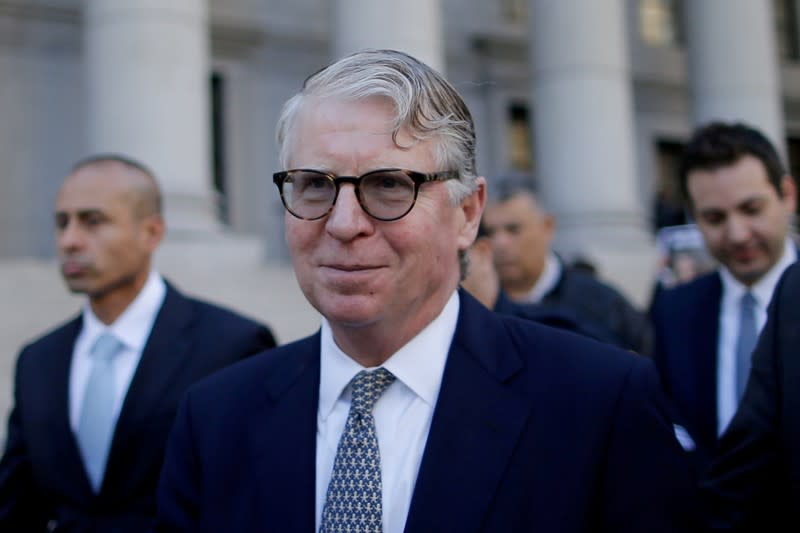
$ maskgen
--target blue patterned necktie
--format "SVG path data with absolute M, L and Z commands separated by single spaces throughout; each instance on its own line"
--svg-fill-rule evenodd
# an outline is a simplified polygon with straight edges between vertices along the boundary
M 741 297 L 740 306 L 739 331 L 736 346 L 736 380 L 737 404 L 741 399 L 745 389 L 751 367 L 752 353 L 756 345 L 758 334 L 755 315 L 756 301 L 752 294 L 748 291 Z
M 374 404 L 396 377 L 382 367 L 376 370 L 359 372 L 352 381 L 352 397 L 350 411 L 338 446 L 321 520 L 320 533 L 382 533 L 382 489 L 380 456 L 372 411 Z
M 115 395 L 114 370 L 114 358 L 124 346 L 112 333 L 104 332 L 95 342 L 91 350 L 92 368 L 85 388 L 80 416 L 76 433 L 77 439 L 89 479 L 95 492 L 99 492 L 103 478 L 113 430 Z

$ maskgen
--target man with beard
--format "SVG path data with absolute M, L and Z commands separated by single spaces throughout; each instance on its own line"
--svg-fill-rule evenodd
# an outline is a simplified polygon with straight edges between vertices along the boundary
M 25 347 L 18 358 L 15 380 L 14 407 L 10 417 L 5 452 L 0 463 L 0 531 L 14 533 L 30 532 L 141 533 L 149 530 L 155 511 L 155 492 L 168 433 L 184 390 L 192 383 L 229 364 L 276 344 L 268 328 L 221 308 L 182 295 L 152 268 L 151 257 L 164 236 L 160 191 L 152 173 L 140 163 L 118 155 L 102 155 L 79 162 L 63 182 L 55 204 L 56 243 L 63 277 L 70 291 L 88 296 L 80 315 Z
M 657 293 L 650 312 L 656 331 L 655 358 L 668 394 L 672 397 L 679 434 L 686 449 L 693 452 L 698 470 L 705 466 L 720 434 L 724 431 L 736 410 L 750 372 L 751 356 L 759 332 L 766 320 L 766 311 L 774 289 L 782 273 L 796 258 L 796 249 L 789 236 L 791 219 L 796 206 L 796 187 L 791 177 L 785 172 L 775 149 L 763 134 L 744 124 L 711 123 L 695 133 L 686 148 L 680 174 L 682 192 L 710 253 L 719 263 L 718 269 L 689 283 Z

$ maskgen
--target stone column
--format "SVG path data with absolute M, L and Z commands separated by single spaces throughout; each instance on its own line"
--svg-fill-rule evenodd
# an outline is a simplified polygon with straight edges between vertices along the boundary
M 151 167 L 157 176 L 164 191 L 169 235 L 186 231 L 204 231 L 216 227 L 210 174 L 209 105 L 209 57 L 208 14 L 205 0 L 87 0 L 85 15 L 85 52 L 87 65 L 88 143 L 90 153 L 115 152 L 128 155 Z
M 566 255 L 583 254 L 596 261 L 603 274 L 623 284 L 637 295 L 650 283 L 652 245 L 639 195 L 635 161 L 633 103 L 623 0 L 532 0 L 530 11 L 534 84 L 533 93 L 535 136 L 535 173 L 540 184 L 543 204 L 557 219 L 556 248 Z
M 445 66 L 443 43 L 444 42 L 440 0 L 407 0 L 399 2 L 395 0 L 335 0 L 333 11 L 333 51 L 336 58 L 364 48 L 390 48 L 405 52 L 413 56 L 442 73 Z
M 703 0 L 686 2 L 687 18 L 688 58 L 692 108 L 692 119 L 695 124 L 702 124 L 712 120 L 743 121 L 757 127 L 770 138 L 782 154 L 786 153 L 778 59 L 774 29 L 774 15 L 771 0 Z

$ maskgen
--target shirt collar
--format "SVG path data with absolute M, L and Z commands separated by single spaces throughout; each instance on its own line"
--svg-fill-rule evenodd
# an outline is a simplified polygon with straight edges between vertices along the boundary
M 786 238 L 783 252 L 780 258 L 772 268 L 749 288 L 736 279 L 726 267 L 720 266 L 720 277 L 722 282 L 724 298 L 730 302 L 738 302 L 744 293 L 749 290 L 760 307 L 767 308 L 775 288 L 784 270 L 797 259 L 797 252 L 791 238 Z
M 439 315 L 418 334 L 390 357 L 382 366 L 388 370 L 403 384 L 432 408 L 437 400 L 446 361 L 458 319 L 460 303 L 457 291 L 454 291 Z M 341 350 L 335 342 L 329 323 L 323 317 L 321 328 L 321 374 L 319 408 L 321 418 L 326 419 L 354 376 L 365 368 Z
M 126 348 L 138 351 L 143 350 L 150 333 L 155 318 L 166 296 L 166 285 L 162 277 L 156 271 L 151 271 L 145 284 L 136 297 L 123 312 L 111 325 L 107 326 L 100 321 L 92 311 L 88 301 L 83 305 L 83 328 L 87 339 L 90 339 L 92 344 L 99 335 L 106 331 L 110 331 Z
M 546 258 L 544 267 L 538 279 L 529 293 L 527 300 L 534 303 L 540 302 L 558 283 L 561 276 L 562 268 L 561 263 L 556 255 L 551 251 Z

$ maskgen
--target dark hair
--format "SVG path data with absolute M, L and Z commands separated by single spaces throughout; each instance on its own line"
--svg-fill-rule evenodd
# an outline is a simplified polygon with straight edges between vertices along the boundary
M 777 192 L 779 197 L 782 196 L 781 183 L 783 177 L 786 173 L 775 148 L 762 132 L 742 123 L 712 122 L 696 130 L 684 150 L 679 172 L 681 193 L 690 208 L 692 204 L 688 189 L 688 174 L 695 170 L 711 171 L 734 164 L 747 154 L 756 158 L 764 165 L 767 172 L 768 180 Z
M 536 199 L 538 191 L 533 176 L 526 174 L 506 174 L 497 176 L 491 178 L 489 183 L 488 192 L 491 202 L 503 203 L 521 194 L 527 194 Z

